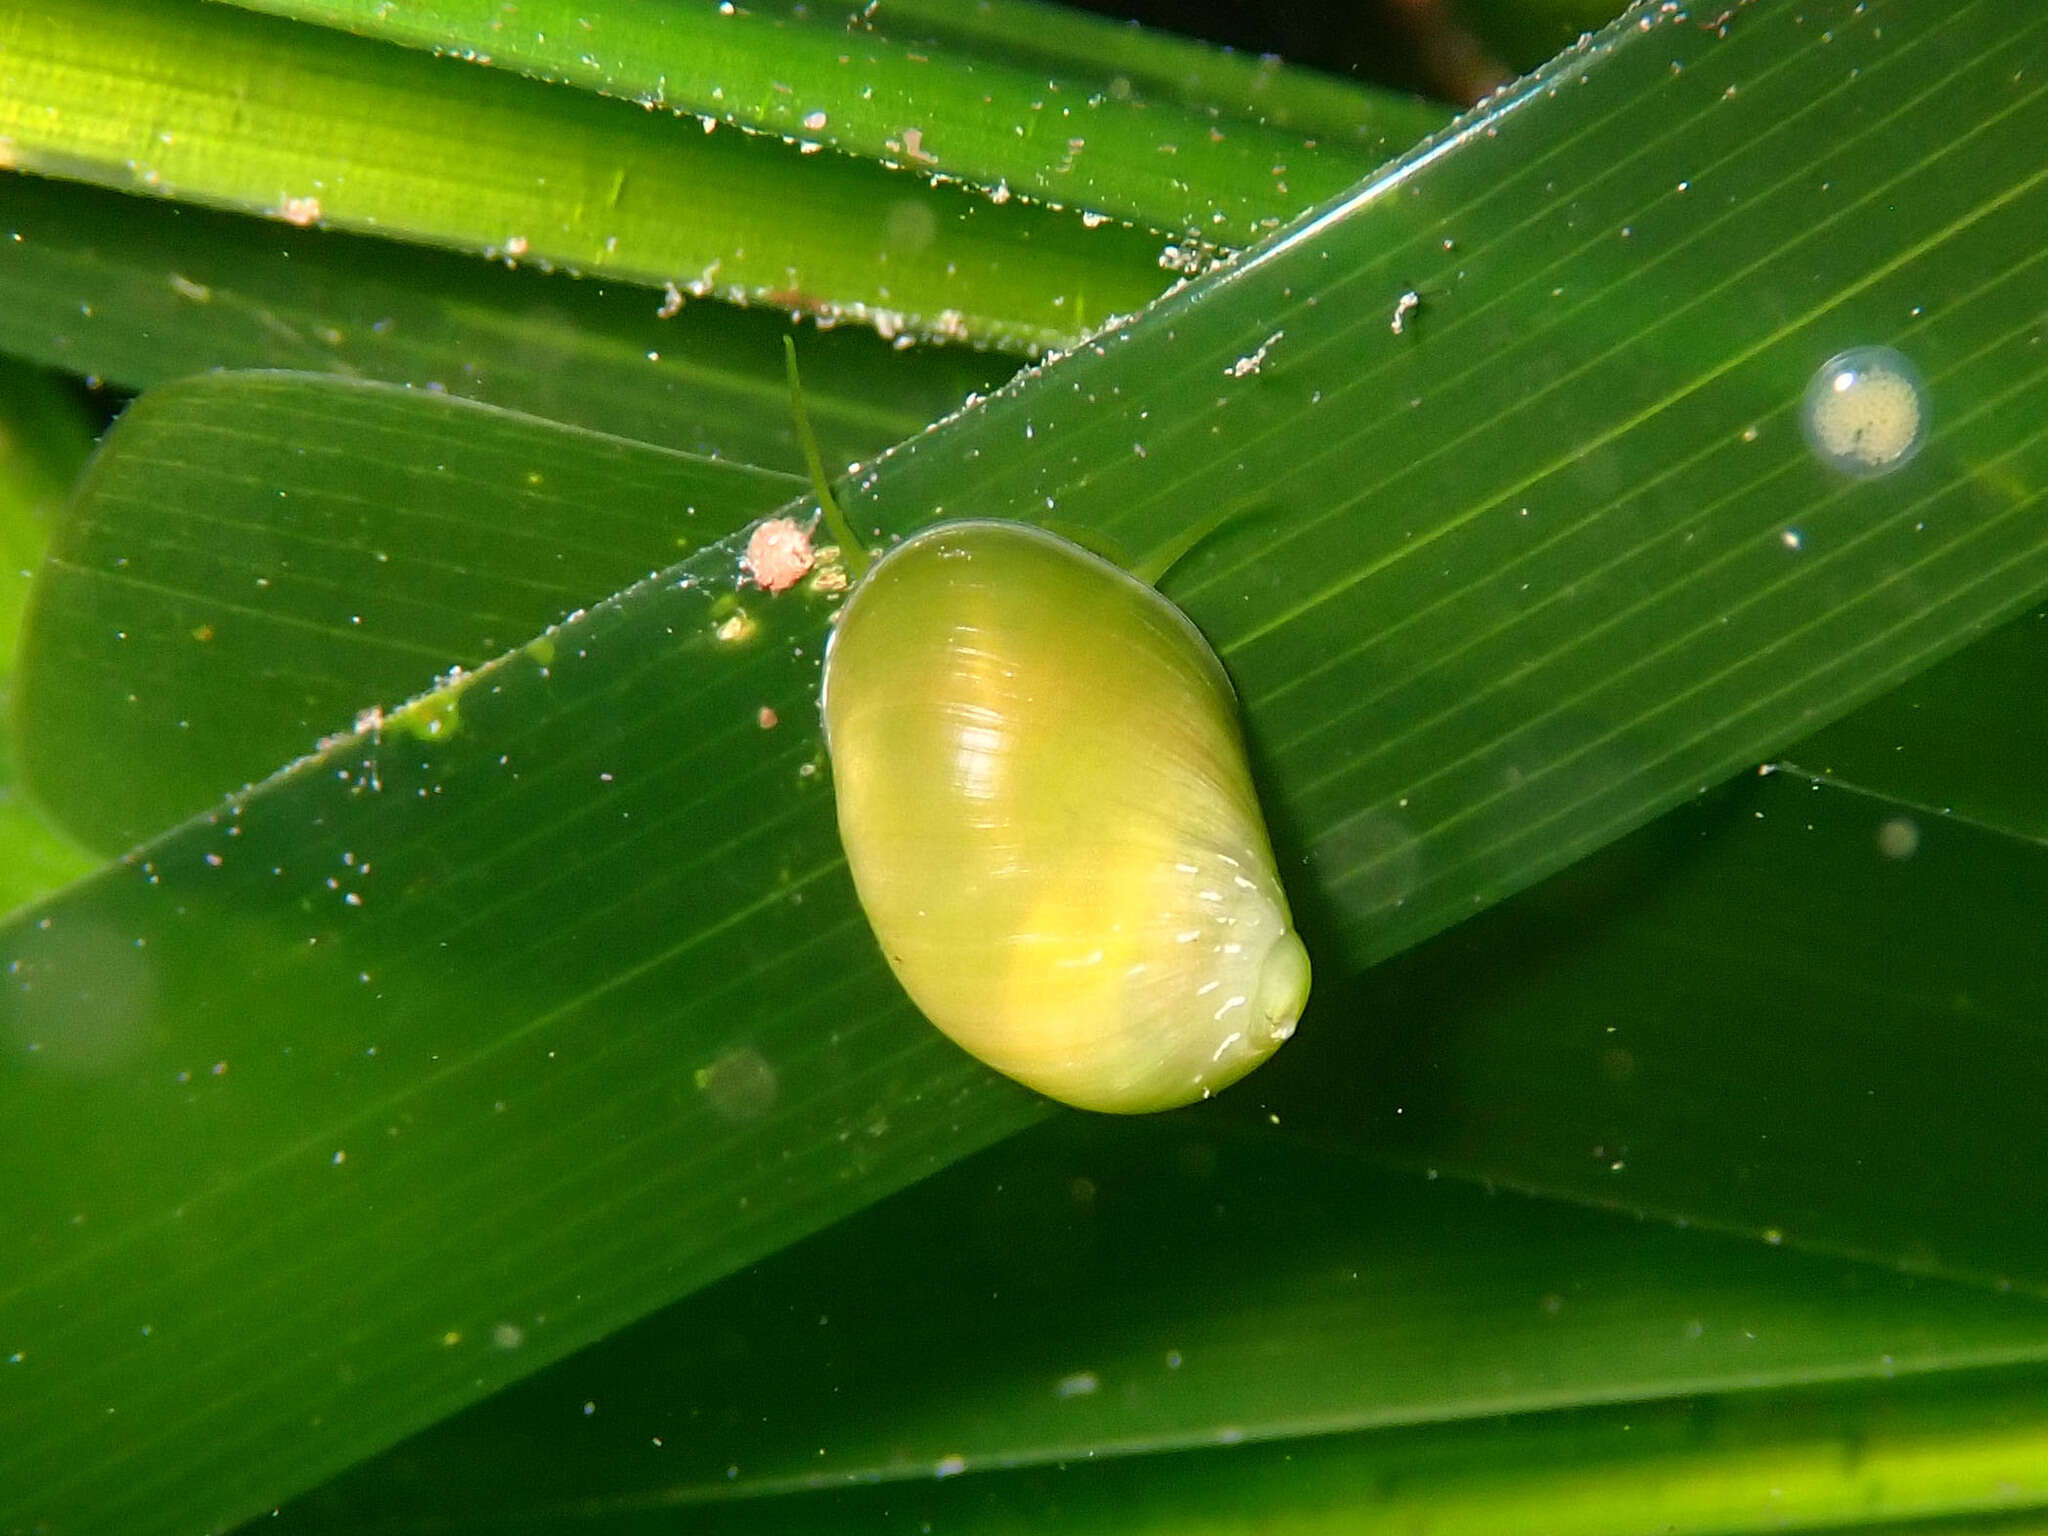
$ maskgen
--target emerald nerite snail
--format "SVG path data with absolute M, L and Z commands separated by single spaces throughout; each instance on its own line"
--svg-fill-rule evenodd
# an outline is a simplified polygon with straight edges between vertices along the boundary
M 1049 1097 L 1092 1110 L 1139 1113 L 1204 1099 L 1252 1070 L 1292 1033 L 1309 991 L 1309 959 L 1292 923 L 1250 777 L 1232 690 L 1220 664 L 1190 620 L 1151 587 L 1064 539 L 1024 524 L 969 520 L 930 528 L 889 551 L 858 579 L 826 650 L 822 704 L 841 835 L 859 899 L 891 968 L 926 1017 L 980 1060 Z M 820 477 L 822 502 L 850 559 L 860 556 Z

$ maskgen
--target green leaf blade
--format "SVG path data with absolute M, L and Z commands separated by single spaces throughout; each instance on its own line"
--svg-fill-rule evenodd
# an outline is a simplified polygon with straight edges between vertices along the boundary
M 400 715 L 396 708 L 444 675 L 474 670 L 605 595 L 766 513 L 800 488 L 794 477 L 649 449 L 452 400 L 292 375 L 208 375 L 147 397 L 129 414 L 53 548 L 19 688 L 24 768 L 67 824 L 109 852 L 134 846 L 367 718 L 392 711 L 395 731 L 437 729 L 438 719 Z M 158 491 L 168 476 L 188 489 L 169 506 Z
M 1732 144 L 1780 121 L 1768 92 L 1723 90 L 1747 69 L 1778 75 L 1784 17 L 1753 13 L 1726 43 L 1680 38 L 1568 67 L 1462 153 L 1427 158 L 1230 274 L 1231 304 L 1167 300 L 1146 330 L 1120 333 L 981 416 L 969 475 L 952 443 L 909 444 L 877 483 L 875 520 L 905 527 L 966 496 L 983 510 L 1093 522 L 1131 549 L 1165 538 L 1190 500 L 1236 509 L 1245 536 L 1212 540 L 1169 585 L 1216 642 L 1239 681 L 1269 756 L 1283 820 L 1328 830 L 1315 859 L 1354 964 L 1384 956 L 1573 858 L 1903 677 L 2026 603 L 2048 578 L 2035 521 L 2044 377 L 2030 360 L 2033 317 L 2010 301 L 2027 280 L 2047 186 L 2035 168 L 1984 147 L 2022 143 L 2045 103 L 2024 84 L 1985 96 L 1906 187 L 1882 136 L 1855 213 L 1884 219 L 1901 255 L 1874 268 L 1831 228 L 1812 229 L 1796 125 L 1743 197 L 1688 203 L 1677 185 L 1697 164 L 1692 119 L 1666 120 L 1646 142 L 1646 100 L 1626 94 L 1679 56 L 1698 113 L 1758 112 L 1721 126 Z M 1935 360 L 1928 389 L 1943 404 L 1928 451 L 1897 475 L 1851 485 L 1831 477 L 1800 442 L 1795 411 L 1807 377 L 1847 336 L 1890 338 Z M 1534 180 L 1565 149 L 1616 171 L 1610 225 L 1588 194 L 1537 218 L 1517 213 L 1494 156 Z M 1851 83 L 1897 99 L 1905 70 L 1925 69 L 1927 100 L 1950 80 L 1952 36 L 1908 31 L 1893 17 Z M 2033 29 L 1987 45 L 1976 68 L 2001 80 L 2043 43 Z M 1421 308 L 1417 334 L 1391 334 L 1393 302 L 1412 287 L 1454 295 Z M 1952 275 L 1965 298 L 1913 318 L 1909 297 Z M 1540 91 L 1569 91 L 1591 120 L 1536 109 Z M 1670 205 L 1668 234 L 1622 210 Z M 1178 361 L 1208 355 L 1240 362 L 1198 374 Z M 1512 266 L 1492 289 L 1472 275 L 1483 263 Z M 1276 595 L 1247 606 L 1238 583 Z
M 925 185 L 840 155 L 825 163 L 761 136 L 718 134 L 619 102 L 212 4 L 93 0 L 87 7 L 40 0 L 8 17 L 0 124 L 14 167 L 314 225 L 330 225 L 641 283 L 873 324 L 887 335 L 948 336 L 1019 350 L 1044 349 L 1142 305 L 1163 286 L 1155 236 Z M 798 203 L 807 210 L 801 224 L 780 215 Z
M 336 231 L 305 229 L 17 173 L 0 173 L 0 288 L 0 347 L 39 363 L 136 391 L 209 369 L 305 369 L 444 392 L 669 448 L 773 467 L 801 469 L 783 405 L 779 352 L 787 317 L 710 302 L 676 307 L 666 296 L 628 285 L 604 285 Z M 843 461 L 871 456 L 999 381 L 1015 364 L 959 349 L 892 350 L 872 333 L 851 327 L 812 338 L 805 347 L 810 408 L 829 449 Z
M 982 1482 L 1018 1466 L 1144 1464 L 1167 1452 L 1278 1442 L 1308 1456 L 1400 1438 L 1383 1431 L 1459 1423 L 1474 1440 L 1507 1421 L 1530 1431 L 1556 1409 L 1705 1399 L 1737 1413 L 1740 1401 L 1828 1383 L 1921 1380 L 1929 1386 L 2044 1361 L 2048 1315 L 2038 1300 L 1911 1278 L 1783 1248 L 1361 1166 L 1316 1135 L 1181 1117 L 1135 1121 L 1065 1119 L 1034 1129 L 536 1376 L 352 1473 L 282 1516 L 285 1530 L 421 1527 L 444 1511 L 477 1526 L 523 1513 L 681 1506 L 703 1514 L 738 1495 L 767 1523 L 782 1493 L 893 1483 L 908 1495 L 943 1466 Z M 584 1400 L 599 1405 L 592 1420 L 567 1424 L 544 1465 L 515 1449 Z M 621 1458 L 620 1448 L 658 1445 L 663 1454 Z M 403 1473 L 438 1468 L 429 1488 Z
M 0 360 L 0 721 L 18 687 L 16 666 L 23 611 L 69 481 L 83 464 L 91 448 L 90 422 L 53 377 L 11 360 Z M 42 808 L 26 796 L 12 743 L 0 731 L 0 915 L 89 871 L 93 861 L 49 821 Z
M 1032 70 L 1019 35 L 1066 36 L 1080 23 L 1070 13 L 1001 15 L 1008 28 L 991 37 L 986 16 L 927 35 L 933 17 L 886 8 L 847 26 L 812 19 L 804 7 L 697 8 L 530 0 L 511 28 L 490 0 L 452 0 L 395 10 L 371 0 L 235 0 L 249 8 L 456 55 L 641 103 L 949 179 L 1228 245 L 1246 244 L 1304 206 L 1323 200 L 1447 120 L 1443 109 L 1330 81 L 1314 85 L 1220 57 L 1213 51 L 1098 23 L 1090 38 L 1115 38 L 1123 65 L 1146 61 L 1157 77 L 1205 79 L 1241 94 L 1236 115 L 1173 99 L 1133 99 L 1130 68 L 1110 79 L 1100 52 L 1057 58 L 1054 76 Z M 1318 119 L 1348 127 L 1335 143 L 1269 124 L 1264 105 L 1271 98 L 1312 103 Z
M 1959 819 L 2037 842 L 2048 841 L 2048 800 L 2031 766 L 2042 758 L 2044 719 L 2036 704 L 2048 632 L 2048 613 L 2038 610 L 1974 642 L 1967 650 L 1902 685 L 1889 709 L 1860 712 L 1789 748 L 1785 768 L 1896 801 L 1919 816 Z
M 677 655 L 714 649 L 718 586 L 707 577 L 645 586 L 640 604 L 593 610 L 545 664 L 523 651 L 463 682 L 460 730 L 429 741 L 365 731 L 229 809 L 131 857 L 9 930 L 5 1099 L 35 1110 L 8 1119 L 9 1156 L 43 1170 L 7 1193 L 4 1316 L 11 1347 L 51 1372 L 6 1434 L 8 1516 L 146 1525 L 174 1509 L 211 1524 L 233 1519 L 508 1379 L 1041 1113 L 1024 1094 L 969 1062 L 918 1022 L 882 972 L 845 967 L 868 942 L 849 892 L 807 862 L 832 837 L 829 798 L 807 773 L 809 735 L 759 726 L 764 702 L 800 720 L 813 685 L 810 661 L 763 633 L 706 691 L 675 686 Z M 111 1401 L 134 1429 L 81 1458 L 74 1434 Z M 127 1343 L 146 1324 L 180 1352 L 169 1370 Z M 752 762 L 742 775 L 708 778 L 705 761 L 741 748 Z M 351 1252 L 347 1287 L 322 1283 L 337 1240 Z M 760 1082 L 730 1103 L 715 1089 L 723 1069 Z M 348 1429 L 309 1441 L 298 1428 L 309 1413 Z M 82 1316 L 69 1299 L 91 1276 L 97 1303 Z M 527 1348 L 499 1347 L 501 1323 L 523 1331 Z M 110 1115 L 125 1127 L 118 1143 L 96 1133 Z

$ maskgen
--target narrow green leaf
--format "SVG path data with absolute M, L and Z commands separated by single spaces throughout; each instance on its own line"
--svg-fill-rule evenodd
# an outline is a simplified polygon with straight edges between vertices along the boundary
M 674 6 L 635 0 L 526 0 L 511 25 L 496 0 L 441 0 L 395 8 L 378 0 L 233 0 L 253 9 L 452 54 L 676 112 L 828 148 L 921 173 L 1122 219 L 1170 234 L 1191 233 L 1220 246 L 1245 244 L 1310 203 L 1322 201 L 1448 120 L 1449 110 L 1337 82 L 1295 83 L 1298 74 L 1070 13 L 1018 8 L 933 32 L 930 15 L 883 5 L 853 22 L 800 5 Z M 1324 143 L 1312 130 L 1267 121 L 1267 99 L 1279 98 L 1351 130 Z M 1026 37 L 1066 41 L 1050 79 L 1019 45 Z M 1172 77 L 1180 92 L 1152 101 L 1133 92 L 1134 63 L 1147 82 Z M 1223 119 L 1214 100 L 1182 101 L 1190 86 L 1220 95 L 1242 114 Z M 1108 58 L 1094 52 L 1108 38 L 1118 45 Z
M 802 489 L 796 477 L 655 450 L 457 400 L 377 386 L 288 375 L 207 375 L 144 397 L 123 419 L 50 553 L 18 687 L 22 769 L 76 835 L 111 853 L 131 847 L 360 723 L 415 736 L 456 729 L 460 715 L 396 709 L 445 674 L 461 677 L 608 594 L 759 517 Z
M 300 228 L 0 171 L 0 349 L 136 391 L 214 368 L 289 368 L 329 372 L 447 392 L 666 447 L 801 471 L 782 398 L 780 345 L 787 318 L 716 302 L 674 307 L 640 286 L 595 283 L 332 231 Z M 996 356 L 957 348 L 893 349 L 862 326 L 807 337 L 805 361 L 809 406 L 828 449 L 841 462 L 870 457 L 1001 380 L 1015 366 Z
M 1355 129 L 1331 144 L 1252 116 L 1224 120 L 1211 104 L 1138 97 L 1110 59 L 1066 56 L 1056 77 L 1033 71 L 1016 45 L 1026 29 L 1076 42 L 1116 36 L 1122 54 L 1149 58 L 1149 76 L 1242 76 L 1255 68 L 1186 42 L 1179 45 L 1069 12 L 1012 12 L 1002 33 L 949 31 L 933 38 L 920 17 L 886 6 L 850 25 L 837 15 L 814 19 L 806 6 L 664 6 L 639 0 L 527 0 L 510 28 L 496 0 L 447 0 L 399 9 L 373 0 L 236 0 L 236 4 L 482 61 L 630 100 L 979 186 L 1237 247 L 1337 192 L 1450 119 L 1448 109 L 1328 81 L 1316 104 Z M 1243 91 L 1249 104 L 1286 93 L 1277 67 L 1265 66 L 1270 92 Z
M 1145 1536 L 1310 1536 L 1494 1535 L 1508 1530 L 1540 1530 L 1552 1536 L 1731 1536 L 1798 1529 L 2013 1533 L 2039 1526 L 1990 1518 L 2048 1507 L 2048 1416 L 2041 1407 L 2048 1378 L 2038 1371 L 1988 1372 L 1915 1390 L 1905 1386 L 1715 1398 L 1196 1452 L 1167 1457 L 1081 1461 L 983 1477 L 955 1477 L 688 1510 L 692 1532 L 935 1530 L 973 1535 L 1041 1528 L 1050 1516 L 1065 1530 Z M 658 1505 L 617 1515 L 624 1529 L 674 1529 L 677 1513 Z M 582 1512 L 566 1512 L 536 1528 L 589 1530 Z M 431 1530 L 494 1529 L 457 1520 Z
M 2048 609 L 2038 609 L 1972 643 L 1968 649 L 1906 683 L 1879 707 L 1859 712 L 1786 749 L 1787 766 L 1906 802 L 1918 819 L 1953 816 L 2018 836 L 2048 842 L 2048 785 L 2038 768 L 2048 757 L 2048 711 L 2042 708 L 2042 682 L 2048 675 Z
M 578 1512 L 584 1517 L 1035 1465 L 1074 1465 L 1226 1444 L 1316 1440 L 1370 1428 L 1492 1419 L 1555 1409 L 1967 1373 L 2048 1358 L 2048 1308 L 2030 1298 L 1993 1295 L 1699 1232 L 1366 1169 L 1284 1129 L 1235 1136 L 1188 1115 L 1138 1122 L 1063 1120 L 1031 1131 L 545 1371 L 352 1472 L 280 1516 L 279 1530 L 401 1530 Z
M 1235 117 L 1318 140 L 1318 148 L 1359 149 L 1378 161 L 1444 123 L 1448 112 L 1432 104 L 1284 63 L 1272 54 L 1253 55 L 1040 0 L 892 0 L 875 18 L 896 36 L 930 40 L 935 47 L 1029 63 L 1056 73 L 1077 73 L 1105 81 L 1111 95 L 1138 97 L 1154 107 L 1171 102 L 1204 117 Z
M 684 1529 L 713 1536 L 796 1531 L 825 1533 L 924 1528 L 972 1536 L 1040 1529 L 1049 1521 L 1070 1532 L 1267 1536 L 1488 1536 L 1531 1529 L 1562 1536 L 1735 1536 L 1799 1530 L 1909 1530 L 1919 1536 L 2011 1536 L 2038 1531 L 2048 1500 L 2048 1415 L 2042 1407 L 2048 1372 L 1992 1369 L 1923 1381 L 1713 1396 L 1239 1446 L 1231 1442 L 1166 1456 L 1093 1458 L 969 1476 L 942 1475 L 867 1487 L 673 1507 L 666 1498 L 545 1509 L 528 1528 L 545 1532 Z M 457 1511 L 423 1520 L 401 1518 L 372 1528 L 393 1535 L 504 1529 L 502 1514 L 472 1520 Z M 577 1433 L 581 1402 L 561 1405 L 540 1442 L 548 1448 Z M 618 1440 L 614 1464 L 660 1458 L 667 1447 Z M 309 1520 L 295 1509 L 284 1530 L 363 1529 Z M 443 1475 L 446 1465 L 405 1469 L 422 1482 Z
M 2027 940 L 2048 897 L 2048 848 L 1781 773 L 1751 778 L 1628 839 L 1552 881 L 1323 997 L 1330 1014 L 1263 1070 L 1249 1099 L 1224 1102 L 1226 1119 L 1256 1109 L 1403 1165 L 1515 1186 L 2048 1297 L 2048 1218 L 2032 1195 L 2047 1151 L 2036 1106 L 2048 1089 L 2048 983 Z
M 1531 69 L 1577 39 L 1611 21 L 1618 9 L 1612 0 L 1459 0 L 1457 14 L 1517 69 Z M 1710 28 L 1726 25 L 1720 9 L 1703 9 L 1694 13 L 1694 20 Z
M 0 718 L 17 686 L 14 670 L 23 610 L 58 507 L 92 446 L 91 425 L 63 382 L 40 371 L 0 357 Z M 24 797 L 10 745 L 0 732 L 0 914 L 86 873 L 92 861 L 51 824 L 40 808 Z
M 868 321 L 888 335 L 941 335 L 1019 349 L 1055 345 L 1148 301 L 1163 285 L 1156 234 L 1112 225 L 1089 229 L 1078 216 L 925 183 L 846 156 L 808 156 L 763 135 L 705 133 L 695 121 L 406 50 L 192 0 L 26 0 L 0 17 L 0 133 L 11 165 L 71 179 L 493 255 L 827 317 Z
M 14 670 L 18 638 L 32 580 L 46 548 L 57 512 L 93 446 L 93 427 L 61 379 L 0 356 L 0 685 Z

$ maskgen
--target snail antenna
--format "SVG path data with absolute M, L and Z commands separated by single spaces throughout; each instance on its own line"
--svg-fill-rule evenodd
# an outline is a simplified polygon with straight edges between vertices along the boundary
M 1243 514 L 1243 508 L 1226 506 L 1176 533 L 1143 561 L 1130 568 L 1132 575 L 1149 586 L 1157 587 L 1161 580 L 1197 547 Z
M 786 372 L 795 427 L 815 492 L 831 537 L 840 546 L 850 579 L 857 580 L 864 574 L 870 562 L 870 553 L 857 535 L 832 493 L 815 436 L 803 400 L 793 336 L 784 335 Z

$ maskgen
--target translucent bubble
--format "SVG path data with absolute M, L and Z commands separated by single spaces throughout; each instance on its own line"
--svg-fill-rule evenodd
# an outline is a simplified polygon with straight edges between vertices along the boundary
M 1920 840 L 1919 828 L 1911 818 L 1896 817 L 1883 822 L 1877 831 L 1877 842 L 1880 853 L 1887 858 L 1900 861 L 1910 858 L 1917 852 Z
M 1926 435 L 1927 403 L 1924 388 L 1912 362 L 1897 350 L 1882 346 L 1860 346 L 1831 357 L 1812 377 L 1801 404 L 1801 424 L 1807 441 L 1821 459 L 1840 472 L 1861 477 L 1881 475 L 1901 467 L 1917 453 Z
M 779 1080 L 774 1068 L 752 1048 L 742 1046 L 728 1049 L 707 1066 L 695 1072 L 695 1082 L 711 1109 L 724 1119 L 741 1122 L 757 1119 L 773 1108 L 779 1094 Z

